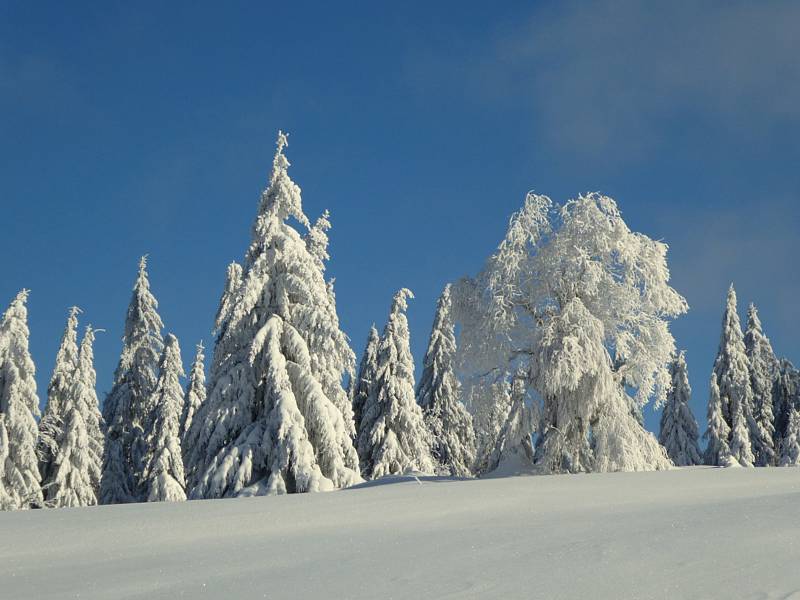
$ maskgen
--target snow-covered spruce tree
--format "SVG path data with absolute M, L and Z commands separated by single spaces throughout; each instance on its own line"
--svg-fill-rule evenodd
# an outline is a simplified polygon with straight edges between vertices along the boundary
M 790 361 L 784 358 L 779 361 L 779 370 L 774 388 L 775 439 L 775 447 L 780 448 L 782 440 L 786 435 L 791 408 L 800 406 L 800 370 L 796 369 Z
M 779 463 L 780 466 L 800 466 L 800 413 L 795 405 L 790 405 L 787 426 L 785 435 L 781 441 Z
M 40 416 L 35 377 L 35 366 L 29 351 L 29 334 L 26 303 L 29 294 L 28 290 L 22 290 L 17 295 L 3 315 L 0 321 L 0 414 L 4 417 L 6 442 L 2 453 L 6 455 L 0 486 L 11 499 L 3 501 L 9 509 L 23 509 L 42 506 L 43 502 L 36 449 L 38 433 L 36 418 Z
M 182 409 L 180 425 L 180 438 L 183 445 L 194 417 L 201 405 L 205 402 L 206 396 L 206 390 L 204 364 L 204 347 L 201 341 L 196 347 L 196 354 L 190 370 Z M 187 454 L 186 448 L 184 448 L 182 453 Z
M 162 330 L 163 323 L 157 311 L 158 304 L 150 289 L 146 266 L 146 257 L 142 257 L 127 314 L 124 331 L 122 352 L 115 374 L 113 387 L 107 396 L 103 408 L 103 415 L 107 428 L 101 487 L 101 504 L 110 504 L 145 501 L 146 493 L 141 480 L 143 454 L 145 450 L 144 430 L 146 422 L 152 412 L 151 397 L 156 386 L 158 361 L 163 348 Z
M 44 499 L 48 501 L 48 488 L 51 481 L 52 467 L 57 449 L 57 439 L 62 434 L 64 424 L 62 407 L 65 403 L 77 365 L 78 359 L 77 330 L 79 309 L 73 306 L 69 312 L 66 325 L 56 357 L 55 365 L 47 390 L 47 404 L 39 424 L 39 437 L 37 449 Z
M 450 287 L 448 283 L 438 301 L 436 313 L 417 391 L 417 401 L 422 408 L 426 424 L 432 436 L 432 454 L 439 471 L 459 477 L 471 476 L 475 460 L 475 435 L 471 416 L 461 401 L 461 387 L 454 371 L 456 343 L 451 312 Z
M 5 415 L 0 412 L 0 511 L 7 510 L 13 510 L 16 506 L 15 499 L 12 493 L 5 475 L 6 471 L 6 466 L 9 456 L 9 444 L 8 433 L 6 428 Z
M 698 426 L 689 405 L 691 397 L 691 388 L 689 382 L 685 354 L 682 350 L 670 365 L 670 372 L 672 384 L 667 396 L 660 422 L 660 428 L 659 441 L 665 449 L 672 462 L 677 466 L 687 466 L 703 464 L 698 447 Z
M 752 441 L 757 466 L 767 466 L 776 464 L 775 427 L 775 420 L 773 408 L 773 397 L 775 385 L 779 374 L 779 364 L 769 340 L 763 332 L 761 323 L 755 305 L 751 303 L 748 309 L 748 320 L 744 340 L 749 366 L 751 388 L 753 392 L 755 418 L 758 428 L 758 436 Z
M 352 441 L 353 426 L 345 417 L 342 408 L 350 402 L 342 385 L 343 374 L 349 369 L 352 356 L 345 334 L 340 330 L 331 288 L 326 284 L 318 250 L 288 222 L 290 216 L 306 228 L 311 228 L 301 206 L 300 188 L 288 177 L 289 163 L 283 153 L 288 138 L 280 132 L 268 188 L 263 192 L 243 268 L 230 270 L 217 321 L 217 340 L 210 374 L 208 397 L 194 418 L 189 433 L 188 459 L 194 499 L 316 491 L 345 487 L 359 481 L 358 460 Z
M 153 396 L 153 417 L 146 435 L 147 449 L 144 460 L 143 479 L 148 502 L 173 501 L 186 501 L 184 469 L 180 441 L 180 426 L 181 408 L 183 404 L 183 389 L 179 380 L 184 374 L 178 341 L 174 335 L 168 334 L 159 365 L 159 376 Z
M 473 470 L 479 474 L 487 472 L 492 454 L 497 446 L 500 435 L 508 418 L 511 406 L 511 391 L 510 378 L 506 372 L 491 376 L 479 377 L 468 379 L 464 388 L 464 394 L 473 416 L 473 422 L 476 438 L 476 458 Z
M 434 473 L 434 464 L 430 449 L 430 434 L 426 428 L 421 408 L 415 401 L 414 388 L 414 366 L 410 348 L 410 338 L 406 314 L 408 298 L 413 298 L 411 291 L 403 287 L 394 296 L 388 320 L 378 345 L 378 355 L 375 379 L 363 409 L 357 443 L 363 476 L 374 479 L 387 475 L 397 475 L 412 471 Z
M 56 439 L 58 447 L 53 465 L 52 478 L 46 488 L 48 505 L 54 507 L 74 507 L 96 505 L 98 501 L 104 445 L 103 428 L 95 387 L 96 379 L 93 357 L 94 330 L 88 326 L 80 347 L 78 362 L 62 407 L 63 421 L 63 430 Z
M 533 467 L 534 455 L 531 434 L 535 427 L 533 411 L 526 405 L 527 385 L 527 376 L 519 370 L 512 380 L 510 387 L 510 410 L 498 435 L 496 443 L 482 472 L 488 473 L 508 464 L 515 469 L 526 470 Z
M 459 346 L 461 368 L 469 378 L 474 373 L 513 371 L 521 365 L 529 376 L 528 385 L 543 402 L 536 447 L 536 466 L 543 472 L 658 469 L 670 467 L 669 461 L 654 436 L 645 431 L 635 416 L 634 403 L 640 407 L 652 398 L 662 404 L 669 388 L 668 364 L 675 347 L 668 320 L 687 311 L 686 301 L 670 286 L 665 244 L 629 230 L 613 199 L 597 194 L 584 195 L 555 208 L 548 197 L 529 194 L 522 209 L 512 217 L 506 237 L 475 279 L 462 279 L 453 290 L 458 321 L 462 325 Z
M 732 459 L 729 444 L 730 428 L 724 418 L 722 410 L 722 402 L 716 376 L 712 374 L 710 381 L 710 393 L 707 416 L 707 429 L 703 437 L 707 440 L 707 446 L 705 452 L 705 464 L 713 466 L 727 466 Z
M 713 373 L 716 378 L 719 391 L 723 416 L 731 431 L 731 438 L 728 440 L 732 456 L 744 466 L 753 466 L 752 445 L 760 439 L 759 429 L 754 416 L 753 392 L 750 383 L 749 365 L 737 310 L 737 301 L 735 289 L 732 284 L 728 292 L 722 324 L 722 329 L 718 353 L 714 364 Z
M 352 408 L 356 431 L 360 431 L 360 423 L 364 405 L 369 395 L 371 385 L 374 380 L 377 367 L 377 352 L 379 341 L 379 337 L 378 332 L 374 324 L 372 324 L 363 354 L 359 364 L 357 375 L 351 386 Z

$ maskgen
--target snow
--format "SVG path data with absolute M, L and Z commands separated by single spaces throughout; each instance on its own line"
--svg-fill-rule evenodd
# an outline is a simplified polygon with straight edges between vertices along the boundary
M 0 589 L 4 598 L 24 599 L 191 598 L 569 598 L 652 599 L 675 598 L 800 598 L 800 573 L 795 566 L 800 517 L 800 473 L 793 469 L 724 469 L 696 467 L 658 472 L 568 475 L 456 481 L 439 478 L 391 478 L 332 493 L 191 502 L 178 504 L 162 503 L 0 513 Z

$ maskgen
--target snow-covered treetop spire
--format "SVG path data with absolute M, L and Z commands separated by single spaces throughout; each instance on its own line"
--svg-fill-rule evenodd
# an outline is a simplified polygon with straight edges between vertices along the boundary
M 415 298 L 413 292 L 407 288 L 402 288 L 396 292 L 393 298 L 391 309 L 391 313 L 395 314 L 406 311 L 408 307 L 407 300 Z
M 332 227 L 329 219 L 330 215 L 329 211 L 326 209 L 310 229 L 305 238 L 308 249 L 311 254 L 318 262 L 319 268 L 324 271 L 326 262 L 330 257 L 328 251 L 329 238 L 327 232 Z

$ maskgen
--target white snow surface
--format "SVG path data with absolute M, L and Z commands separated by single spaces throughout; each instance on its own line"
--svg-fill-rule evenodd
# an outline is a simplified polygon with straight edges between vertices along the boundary
M 334 492 L 273 497 L 25 511 L 0 513 L 0 597 L 9 599 L 238 598 L 583 598 L 634 599 L 719 598 L 800 599 L 800 571 L 797 567 L 800 529 L 800 472 L 796 469 L 729 469 L 694 467 L 658 472 L 512 477 L 461 481 L 438 478 L 393 477 Z

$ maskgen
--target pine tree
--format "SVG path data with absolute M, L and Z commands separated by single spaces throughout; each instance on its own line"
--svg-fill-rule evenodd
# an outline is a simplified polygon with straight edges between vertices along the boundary
M 46 488 L 48 504 L 54 507 L 74 507 L 96 505 L 98 501 L 104 442 L 102 431 L 102 421 L 95 389 L 96 375 L 93 363 L 93 344 L 95 337 L 94 330 L 88 326 L 80 347 L 78 362 L 62 407 L 64 418 L 64 429 L 56 439 L 58 449 L 55 455 L 52 479 Z
M 147 435 L 147 450 L 144 460 L 143 478 L 148 502 L 171 501 L 186 501 L 184 470 L 179 435 L 181 409 L 183 402 L 183 390 L 181 386 L 180 379 L 184 374 L 178 341 L 174 335 L 168 334 L 159 365 L 159 376 L 154 394 L 154 413 Z
M 180 428 L 180 439 L 184 445 L 194 416 L 201 405 L 205 402 L 206 394 L 204 363 L 204 347 L 201 341 L 196 347 L 196 355 L 191 367 L 182 409 Z M 184 454 L 186 454 L 186 448 L 184 448 Z
M 672 385 L 668 393 L 660 423 L 659 441 L 665 449 L 672 462 L 677 466 L 687 466 L 703 464 L 698 447 L 698 425 L 690 409 L 691 389 L 688 379 L 687 367 L 685 359 L 685 354 L 682 350 L 670 365 Z
M 710 394 L 707 417 L 708 425 L 704 437 L 708 442 L 705 453 L 705 463 L 714 466 L 727 466 L 732 458 L 728 441 L 730 436 L 730 428 L 723 417 L 722 402 L 716 376 L 712 374 L 710 382 Z
M 775 435 L 774 440 L 776 448 L 780 448 L 782 441 L 787 433 L 789 418 L 792 407 L 800 406 L 800 371 L 796 369 L 790 361 L 782 358 L 779 362 L 779 370 L 774 388 Z
M 779 466 L 800 466 L 800 413 L 793 404 L 789 409 L 789 414 L 785 438 L 783 437 L 780 448 L 780 453 Z
M 744 339 L 749 366 L 751 387 L 753 391 L 755 418 L 758 428 L 758 436 L 753 439 L 754 452 L 757 466 L 765 466 L 774 465 L 776 461 L 775 432 L 775 419 L 773 409 L 773 397 L 774 389 L 779 373 L 779 363 L 775 355 L 768 338 L 764 335 L 756 307 L 751 303 L 748 310 L 748 319 L 747 328 Z
M 752 446 L 752 439 L 759 437 L 759 429 L 754 417 L 753 395 L 750 380 L 749 366 L 743 336 L 737 311 L 737 301 L 735 289 L 732 284 L 728 292 L 725 312 L 723 316 L 721 339 L 713 371 L 719 390 L 723 417 L 730 428 L 731 436 L 728 441 L 732 456 L 744 466 L 753 466 Z
M 379 342 L 379 338 L 378 331 L 373 323 L 370 329 L 366 345 L 359 366 L 357 376 L 352 385 L 351 395 L 354 419 L 354 424 L 357 432 L 360 430 L 360 423 L 364 405 L 369 395 L 371 385 L 374 380 L 377 367 L 377 350 Z
M 475 435 L 472 418 L 461 401 L 461 387 L 454 370 L 456 343 L 451 312 L 450 287 L 448 283 L 438 301 L 436 314 L 423 366 L 422 374 L 417 390 L 417 402 L 422 408 L 426 424 L 432 435 L 432 455 L 438 466 L 447 474 L 460 477 L 470 477 L 475 460 Z
M 312 238 L 303 238 L 288 221 L 290 217 L 307 229 L 311 228 L 301 206 L 300 188 L 288 177 L 289 163 L 283 153 L 288 138 L 280 132 L 269 185 L 262 195 L 250 245 L 242 268 L 229 269 L 228 284 L 221 300 L 216 327 L 218 334 L 210 375 L 208 398 L 192 421 L 188 458 L 193 498 L 208 498 L 316 491 L 344 487 L 360 481 L 357 456 L 352 443 L 352 420 L 343 413 L 350 403 L 342 384 L 343 373 L 352 371 L 352 352 L 339 325 L 331 286 L 324 280 L 324 261 L 318 247 L 320 226 Z
M 0 319 L 0 415 L 4 416 L 6 441 L 2 453 L 6 455 L 0 487 L 6 490 L 2 493 L 10 497 L 10 501 L 3 500 L 7 507 L 14 509 L 22 509 L 42 506 L 43 502 L 36 449 L 38 433 L 36 418 L 40 415 L 35 378 L 35 366 L 29 351 L 29 334 L 26 303 L 29 294 L 28 290 L 21 290 Z
M 142 257 L 126 319 L 121 357 L 115 373 L 114 384 L 105 401 L 103 414 L 107 427 L 106 445 L 104 455 L 101 489 L 101 503 L 109 504 L 145 501 L 146 491 L 142 484 L 142 456 L 145 449 L 144 430 L 148 416 L 152 414 L 151 398 L 156 384 L 156 371 L 163 344 L 161 333 L 163 323 L 157 311 L 158 304 L 150 289 L 146 266 L 146 257 Z
M 52 466 L 56 456 L 57 447 L 57 440 L 63 431 L 64 423 L 64 413 L 62 408 L 66 401 L 78 361 L 77 328 L 79 311 L 78 307 L 72 307 L 69 312 L 67 322 L 56 357 L 55 366 L 47 389 L 47 404 L 39 424 L 39 436 L 37 450 L 44 497 L 48 501 L 48 485 L 51 481 Z
M 387 475 L 399 475 L 411 470 L 433 474 L 434 466 L 430 451 L 430 434 L 427 430 L 421 410 L 414 397 L 414 366 L 410 348 L 409 330 L 405 312 L 407 308 L 407 298 L 413 298 L 411 291 L 404 288 L 395 293 L 388 320 L 378 345 L 378 357 L 375 379 L 363 409 L 357 447 L 364 476 L 374 479 Z

